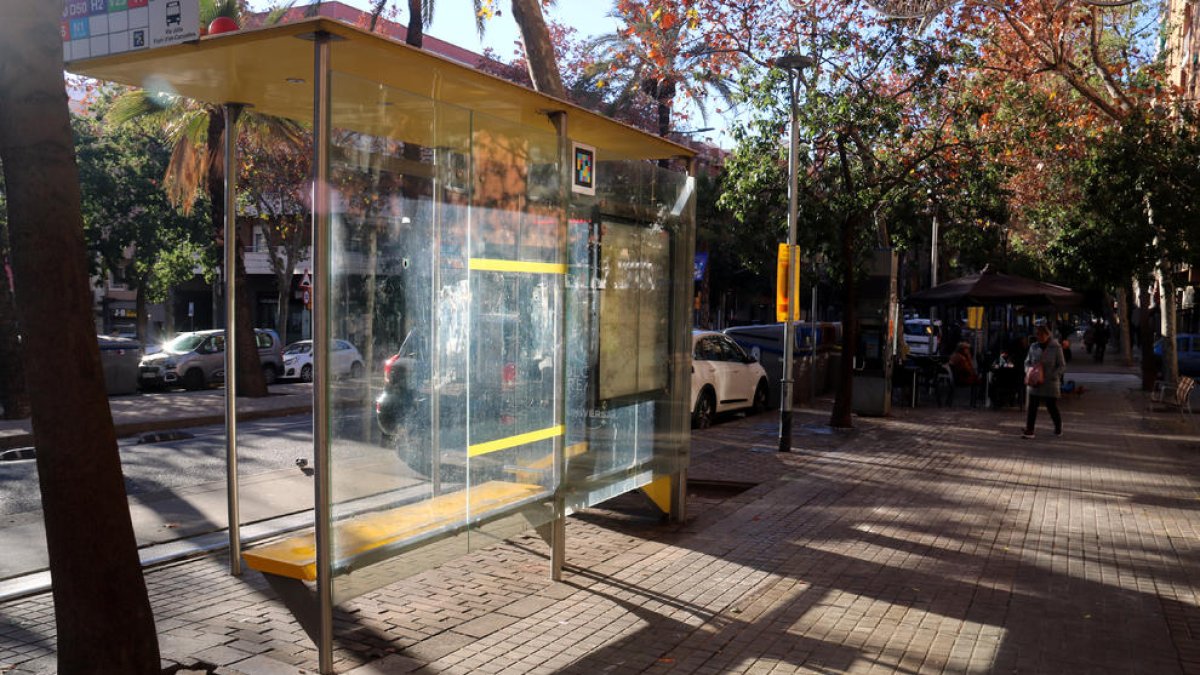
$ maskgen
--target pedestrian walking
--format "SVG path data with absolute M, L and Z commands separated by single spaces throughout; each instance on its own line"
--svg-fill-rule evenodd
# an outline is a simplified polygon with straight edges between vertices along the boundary
M 1105 320 L 1099 320 L 1094 333 L 1094 359 L 1096 363 L 1103 363 L 1104 358 L 1110 336 L 1109 328 Z
M 1030 347 L 1025 363 L 1028 400 L 1026 423 L 1021 436 L 1026 439 L 1033 439 L 1038 409 L 1043 403 L 1046 407 L 1054 424 L 1054 434 L 1059 437 L 1062 433 L 1062 422 L 1057 402 L 1060 395 L 1061 380 L 1066 368 L 1061 346 L 1052 336 L 1049 327 L 1043 324 L 1036 327 L 1036 342 Z

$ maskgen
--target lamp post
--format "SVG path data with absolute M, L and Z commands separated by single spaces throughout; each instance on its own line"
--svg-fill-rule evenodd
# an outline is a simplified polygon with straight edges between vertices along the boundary
M 789 199 L 788 222 L 788 277 L 787 281 L 788 305 L 786 321 L 784 327 L 783 352 L 783 371 L 781 379 L 781 397 L 779 447 L 779 452 L 789 452 L 791 448 L 793 413 L 793 380 L 796 308 L 800 298 L 794 297 L 799 266 L 796 251 L 798 208 L 798 188 L 797 183 L 798 161 L 797 98 L 798 82 L 801 71 L 815 63 L 812 58 L 798 53 L 787 53 L 775 59 L 775 66 L 787 70 L 789 74 L 790 118 L 788 169 L 788 191 Z

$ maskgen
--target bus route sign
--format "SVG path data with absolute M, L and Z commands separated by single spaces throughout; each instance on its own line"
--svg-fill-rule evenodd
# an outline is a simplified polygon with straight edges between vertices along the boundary
M 195 40 L 199 39 L 199 0 L 65 0 L 61 27 L 64 61 L 68 62 Z

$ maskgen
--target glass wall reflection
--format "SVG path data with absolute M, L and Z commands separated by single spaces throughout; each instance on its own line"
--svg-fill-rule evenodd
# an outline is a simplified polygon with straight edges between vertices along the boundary
M 577 194 L 562 184 L 564 150 L 556 134 L 446 104 L 337 72 L 333 80 L 331 336 L 355 344 L 367 365 L 363 378 L 329 382 L 335 562 L 340 594 L 349 596 L 553 519 L 556 494 L 570 511 L 647 483 L 652 477 L 679 470 L 685 464 L 687 378 L 678 355 L 686 353 L 692 227 L 689 177 L 643 161 L 597 152 L 595 194 Z

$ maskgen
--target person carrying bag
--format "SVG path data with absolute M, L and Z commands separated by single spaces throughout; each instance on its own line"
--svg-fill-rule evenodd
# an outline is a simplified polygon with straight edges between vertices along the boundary
M 1054 424 L 1054 436 L 1062 436 L 1062 422 L 1057 403 L 1060 393 L 1060 380 L 1065 371 L 1065 362 L 1061 346 L 1052 336 L 1048 326 L 1041 324 L 1037 326 L 1037 340 L 1030 349 L 1025 361 L 1026 375 L 1025 380 L 1029 400 L 1025 427 L 1022 432 L 1022 438 L 1033 440 L 1038 408 L 1044 402 Z

